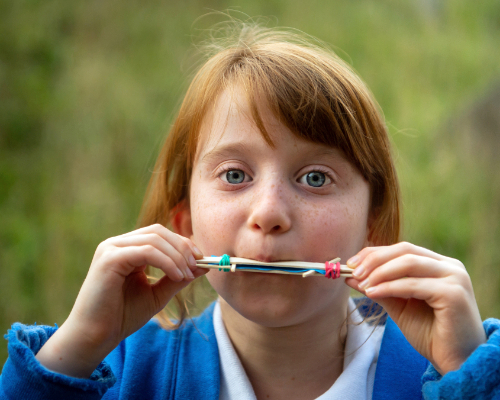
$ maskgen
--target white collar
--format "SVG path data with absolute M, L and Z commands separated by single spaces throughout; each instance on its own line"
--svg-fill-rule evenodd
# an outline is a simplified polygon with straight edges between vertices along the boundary
M 348 304 L 348 312 L 351 316 L 351 322 L 347 326 L 347 332 L 343 372 L 326 393 L 317 398 L 317 400 L 329 400 L 343 398 L 361 400 L 371 400 L 376 366 L 384 327 L 377 327 L 374 331 L 372 326 L 365 324 L 356 324 L 363 320 L 351 297 Z M 214 328 L 220 355 L 221 375 L 220 400 L 257 400 L 250 382 L 229 338 L 223 322 L 219 302 L 216 303 L 214 311 Z

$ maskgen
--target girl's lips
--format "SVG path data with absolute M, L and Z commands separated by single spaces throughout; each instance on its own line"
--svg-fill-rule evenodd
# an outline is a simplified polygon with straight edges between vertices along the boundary
M 275 262 L 286 261 L 290 261 L 295 259 L 293 258 L 287 258 L 268 256 L 259 255 L 254 257 L 250 256 L 243 256 L 243 258 L 246 258 L 261 262 L 270 263 Z
M 298 278 L 296 277 L 303 278 L 299 275 L 278 274 L 272 273 L 268 273 L 253 271 L 238 271 L 238 270 L 228 276 L 231 277 L 243 277 L 246 279 L 259 279 L 263 278 L 267 280 L 272 279 L 283 280 L 287 280 Z

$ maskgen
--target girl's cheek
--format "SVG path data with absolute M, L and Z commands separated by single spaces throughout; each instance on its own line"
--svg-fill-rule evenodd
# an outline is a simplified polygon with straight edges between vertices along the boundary
M 202 252 L 219 252 L 226 248 L 231 238 L 234 234 L 235 213 L 236 203 L 211 196 L 205 196 L 202 194 L 197 196 L 193 203 L 192 216 L 193 232 L 195 243 L 200 246 Z

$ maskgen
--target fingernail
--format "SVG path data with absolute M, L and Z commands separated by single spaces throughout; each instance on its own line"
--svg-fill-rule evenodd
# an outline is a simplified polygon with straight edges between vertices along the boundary
M 198 256 L 202 257 L 203 255 L 203 253 L 195 246 L 194 245 L 193 250 L 196 254 Z
M 194 255 L 189 255 L 188 259 L 189 263 L 189 264 L 191 267 L 195 267 L 196 265 L 196 261 L 194 257 L 192 256 Z
M 357 255 L 355 256 L 354 256 L 347 261 L 347 266 L 351 268 L 355 268 L 357 265 L 359 261 L 359 257 Z
M 185 275 L 178 269 L 177 269 L 175 274 L 176 274 L 177 277 L 179 281 L 184 279 Z
M 376 287 L 370 287 L 366 289 L 365 292 L 367 295 L 371 295 L 376 291 Z
M 367 289 L 369 285 L 369 279 L 366 279 L 360 283 L 359 284 L 358 286 L 362 289 Z
M 364 272 L 364 267 L 365 266 L 361 265 L 352 272 L 352 274 L 354 277 L 359 279 L 362 278 L 363 275 L 365 271 Z
M 188 278 L 193 279 L 195 278 L 193 274 L 190 269 L 186 269 L 186 273 L 188 277 Z

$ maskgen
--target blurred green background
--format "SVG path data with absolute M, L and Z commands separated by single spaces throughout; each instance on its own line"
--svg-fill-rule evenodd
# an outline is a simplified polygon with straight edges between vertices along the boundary
M 252 16 L 271 16 L 270 24 L 297 28 L 328 42 L 355 68 L 371 88 L 384 111 L 392 136 L 403 192 L 405 224 L 405 239 L 463 261 L 470 272 L 483 318 L 500 315 L 500 162 L 497 154 L 500 147 L 500 4 L 499 0 L 467 1 L 408 0 L 348 1 L 249 0 L 245 1 L 207 0 L 170 1 L 54 0 L 0 0 L 0 331 L 6 332 L 12 322 L 61 324 L 70 311 L 99 241 L 133 229 L 154 160 L 187 84 L 190 70 L 188 51 L 199 30 L 221 20 L 218 16 L 196 19 L 212 10 L 234 9 Z M 0 346 L 0 364 L 7 357 L 6 344 Z

